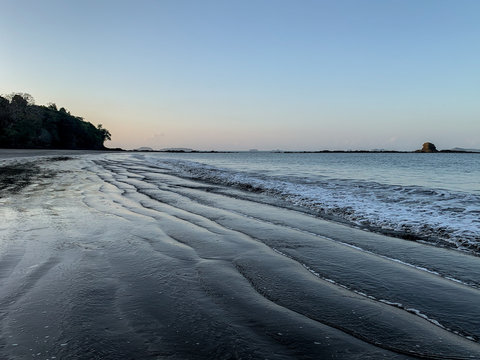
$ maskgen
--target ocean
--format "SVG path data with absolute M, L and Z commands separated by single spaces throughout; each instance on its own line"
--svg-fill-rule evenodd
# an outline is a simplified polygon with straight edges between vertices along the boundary
M 292 207 L 319 217 L 367 230 L 410 240 L 422 241 L 439 246 L 480 253 L 480 154 L 437 153 L 433 154 L 403 153 L 296 153 L 241 152 L 237 153 L 160 153 L 141 155 L 147 162 L 166 168 L 171 174 L 208 183 L 222 185 L 257 194 L 257 201 L 273 203 L 279 206 Z M 231 196 L 243 196 L 238 192 L 232 192 Z

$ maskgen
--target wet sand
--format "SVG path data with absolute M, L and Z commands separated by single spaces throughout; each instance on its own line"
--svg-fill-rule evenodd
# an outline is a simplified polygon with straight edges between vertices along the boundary
M 18 191 L 0 193 L 0 358 L 85 359 L 324 359 L 387 358 L 480 359 L 480 258 L 453 251 L 373 234 L 318 219 L 299 212 L 256 202 L 255 195 L 235 196 L 233 190 L 174 177 L 160 167 L 147 166 L 139 154 L 50 154 L 56 157 L 67 155 L 72 159 L 45 161 L 29 157 L 19 162 L 35 160 L 39 167 L 52 176 L 37 176 Z M 5 156 L 2 164 L 15 160 Z

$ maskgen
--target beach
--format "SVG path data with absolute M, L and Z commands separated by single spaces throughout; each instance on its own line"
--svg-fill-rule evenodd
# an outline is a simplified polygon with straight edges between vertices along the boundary
M 142 153 L 2 151 L 0 155 L 0 166 L 16 166 L 24 171 L 35 168 L 21 187 L 4 187 L 0 192 L 0 358 L 11 359 L 39 358 L 44 359 L 337 359 L 480 359 L 480 259 L 475 253 L 400 238 L 320 217 L 292 206 L 280 206 L 280 200 L 272 200 L 264 190 L 193 178 L 177 173 L 163 160 L 149 161 Z

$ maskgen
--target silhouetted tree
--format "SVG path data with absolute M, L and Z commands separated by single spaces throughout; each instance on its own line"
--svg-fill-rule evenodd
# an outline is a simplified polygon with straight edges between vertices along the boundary
M 111 133 L 100 125 L 96 127 L 82 118 L 74 116 L 63 107 L 58 110 L 56 105 L 51 103 L 47 106 L 35 106 L 33 98 L 30 94 L 16 93 L 0 97 L 0 147 L 13 148 L 53 148 L 76 149 L 104 149 L 104 142 L 111 139 Z
M 5 95 L 5 98 L 12 102 L 15 97 L 17 97 L 17 101 L 19 100 L 23 102 L 24 101 L 26 101 L 27 105 L 34 105 L 35 103 L 33 96 L 27 93 L 15 92 L 14 92 L 7 95 Z
M 103 141 L 110 140 L 111 140 L 111 134 L 107 129 L 103 128 L 103 126 L 102 124 L 98 124 L 97 129 L 100 133 L 103 139 Z
M 57 111 L 57 107 L 56 104 L 51 102 L 52 103 L 49 103 L 48 102 L 47 107 L 52 110 Z

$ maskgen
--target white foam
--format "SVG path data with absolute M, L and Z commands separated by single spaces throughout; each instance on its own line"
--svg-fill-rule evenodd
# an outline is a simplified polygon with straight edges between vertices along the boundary
M 461 248 L 480 247 L 480 195 L 414 186 L 397 186 L 354 180 L 320 178 L 316 181 L 301 181 L 294 177 L 269 177 L 257 173 L 224 169 L 192 161 L 170 159 L 161 161 L 161 165 L 177 175 L 229 186 L 233 186 L 250 191 L 260 191 L 297 206 L 305 207 L 321 215 L 341 219 L 363 228 L 367 227 L 381 232 L 393 232 L 399 235 L 409 235 L 421 239 L 439 240 L 450 243 Z
M 425 319 L 426 320 L 440 327 L 445 329 L 445 328 L 441 323 L 434 319 L 432 319 L 427 316 L 420 311 L 416 309 L 412 308 L 406 308 L 405 310 Z

